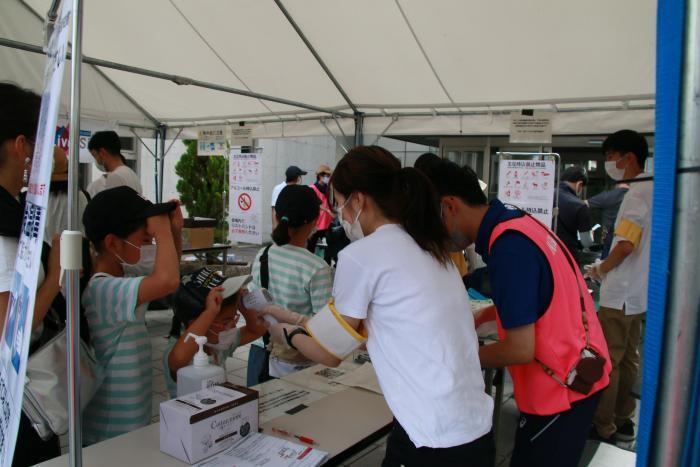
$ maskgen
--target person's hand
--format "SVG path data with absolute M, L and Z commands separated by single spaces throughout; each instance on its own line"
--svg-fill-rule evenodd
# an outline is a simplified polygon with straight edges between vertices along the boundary
M 171 227 L 169 215 L 167 214 L 161 214 L 147 218 L 146 225 L 147 234 L 152 237 L 156 237 L 166 231 L 169 232 Z
M 290 324 L 282 323 L 278 323 L 270 326 L 268 330 L 271 336 L 271 340 L 274 344 L 286 347 L 289 347 L 284 333 L 285 328 L 288 335 L 293 330 L 298 328 L 298 326 Z
M 210 312 L 208 313 L 218 314 L 221 309 L 221 305 L 223 301 L 222 291 L 223 293 L 223 287 L 217 287 L 212 289 L 211 289 L 209 293 L 206 298 L 205 305 L 205 311 Z
M 598 261 L 594 263 L 584 266 L 584 270 L 586 271 L 586 276 L 601 283 L 605 275 L 601 269 L 602 262 Z
M 60 261 L 60 234 L 55 234 L 52 239 L 52 244 L 47 266 L 46 277 L 50 280 L 54 281 L 58 284 L 60 277 L 60 272 L 61 268 Z
M 181 232 L 184 227 L 184 220 L 181 207 L 182 205 L 179 199 L 173 199 L 169 201 L 177 204 L 175 209 L 169 213 L 170 222 L 172 230 L 176 232 Z

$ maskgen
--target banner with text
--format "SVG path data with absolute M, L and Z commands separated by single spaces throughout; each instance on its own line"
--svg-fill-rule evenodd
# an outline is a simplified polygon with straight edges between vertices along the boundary
M 233 152 L 229 159 L 229 241 L 262 244 L 262 195 L 261 191 L 262 179 L 262 162 L 260 153 L 239 153 Z
M 227 133 L 225 127 L 219 127 L 203 128 L 198 130 L 197 153 L 198 156 L 224 156 L 228 151 Z
M 498 198 L 504 203 L 514 205 L 528 212 L 547 226 L 552 226 L 554 195 L 556 187 L 556 164 L 554 160 L 521 160 L 501 158 L 499 164 Z
M 18 245 L 15 268 L 0 345 L 0 447 L 0 467 L 8 467 L 12 464 L 21 413 L 26 371 L 41 255 L 49 184 L 52 170 L 53 150 L 64 69 L 68 35 L 71 16 L 72 3 L 64 0 L 49 43 L 38 127 L 22 227 Z

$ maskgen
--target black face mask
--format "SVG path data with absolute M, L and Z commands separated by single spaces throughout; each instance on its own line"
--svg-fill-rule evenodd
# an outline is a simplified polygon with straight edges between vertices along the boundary
M 24 211 L 24 203 L 19 201 L 0 185 L 0 218 L 3 220 L 0 223 L 0 236 L 19 238 L 20 236 Z

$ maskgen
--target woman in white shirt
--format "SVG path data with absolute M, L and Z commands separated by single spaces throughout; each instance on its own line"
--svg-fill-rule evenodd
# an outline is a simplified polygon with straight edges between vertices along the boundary
M 490 430 L 493 402 L 485 393 L 478 356 L 478 342 L 467 296 L 458 273 L 448 256 L 447 235 L 441 222 L 437 199 L 427 179 L 413 168 L 401 168 L 399 161 L 383 148 L 373 146 L 353 148 L 338 164 L 331 181 L 339 217 L 352 244 L 340 252 L 331 303 L 313 318 L 301 318 L 302 327 L 291 325 L 301 319 L 294 313 L 274 305 L 265 310 L 281 322 L 270 327 L 273 341 L 297 349 L 312 360 L 334 367 L 368 336 L 367 347 L 385 398 L 395 417 L 394 427 L 389 437 L 383 466 L 472 466 L 493 465 L 494 445 Z

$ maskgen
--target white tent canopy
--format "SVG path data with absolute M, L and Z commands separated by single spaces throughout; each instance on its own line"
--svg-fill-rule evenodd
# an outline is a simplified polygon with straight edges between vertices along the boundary
M 587 2 L 550 0 L 501 0 L 486 2 L 471 0 L 217 0 L 94 0 L 85 3 L 83 55 L 102 62 L 83 66 L 83 116 L 133 127 L 191 127 L 196 125 L 245 121 L 254 125 L 254 136 L 262 137 L 354 133 L 354 112 L 365 113 L 364 132 L 370 134 L 508 134 L 508 111 L 524 108 L 553 110 L 553 127 L 556 134 L 603 133 L 624 127 L 653 132 L 656 1 L 648 0 L 591 0 Z M 43 46 L 42 23 L 51 5 L 51 0 L 3 0 L 0 9 L 0 77 L 40 91 L 43 71 L 43 56 L 10 47 L 8 41 Z M 120 70 L 124 66 L 137 68 L 138 74 Z M 171 80 L 141 75 L 166 74 Z M 237 90 L 257 97 L 239 95 Z

